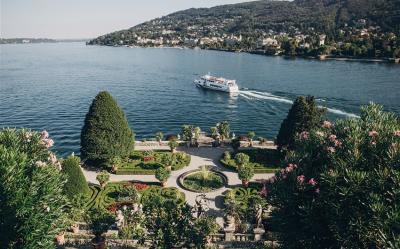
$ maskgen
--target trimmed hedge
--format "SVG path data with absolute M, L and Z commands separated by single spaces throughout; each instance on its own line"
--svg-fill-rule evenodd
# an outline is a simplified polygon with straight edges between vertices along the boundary
M 79 194 L 83 194 L 85 196 L 90 196 L 90 190 L 85 177 L 80 167 L 80 161 L 79 157 L 70 156 L 62 161 L 62 172 L 67 176 L 67 182 L 64 186 L 64 193 L 71 199 Z
M 249 150 L 241 150 L 237 152 L 239 153 L 243 153 L 249 156 L 251 161 L 248 163 L 254 167 L 254 173 L 274 173 L 280 170 L 280 164 L 278 152 L 276 150 L 268 149 L 253 149 Z M 237 166 L 234 158 L 237 153 L 236 153 L 232 154 L 230 159 L 225 160 L 223 155 L 220 161 L 223 165 L 233 170 L 237 171 Z

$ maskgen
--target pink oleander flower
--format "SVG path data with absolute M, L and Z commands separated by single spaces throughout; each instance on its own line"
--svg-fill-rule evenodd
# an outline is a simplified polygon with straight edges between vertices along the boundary
M 49 162 L 53 164 L 56 164 L 57 160 L 56 155 L 52 153 L 50 153 L 48 159 Z
M 261 196 L 266 197 L 268 193 L 268 191 L 266 187 L 267 186 L 264 186 L 261 191 L 260 194 Z
M 57 169 L 60 170 L 62 169 L 62 164 L 58 161 L 54 164 Z
M 321 131 L 317 131 L 316 134 L 321 137 L 324 137 L 325 135 L 325 133 Z
M 40 167 L 45 167 L 46 165 L 46 163 L 41 161 L 36 161 L 35 164 L 36 166 L 42 168 Z
M 376 146 L 376 142 L 375 141 L 371 141 L 370 144 L 370 145 L 375 146 Z
M 400 130 L 398 130 L 394 132 L 394 136 L 400 137 Z
M 293 164 L 289 164 L 285 169 L 285 172 L 288 173 L 293 171 L 294 169 L 294 165 Z
M 301 186 L 303 184 L 305 180 L 305 176 L 303 175 L 299 175 L 301 176 L 297 176 L 297 181 Z
M 331 128 L 332 127 L 332 123 L 328 121 L 324 121 L 322 125 L 323 128 Z
M 304 131 L 300 133 L 300 138 L 304 140 L 307 140 L 309 137 L 309 132 L 305 131 Z
M 369 131 L 368 135 L 371 137 L 375 137 L 378 136 L 378 132 L 374 130 L 370 131 Z
M 40 139 L 43 140 L 48 138 L 49 137 L 49 133 L 45 130 L 41 132 L 41 134 Z
M 313 186 L 314 186 L 318 183 L 313 179 L 315 178 L 311 178 L 308 182 L 308 184 L 309 184 Z
M 334 140 L 336 141 L 334 142 L 336 147 L 343 145 L 342 144 L 342 142 L 338 140 Z
M 329 140 L 332 142 L 335 142 L 337 138 L 337 136 L 333 134 L 329 136 Z
M 33 133 L 31 132 L 26 132 L 24 138 L 25 136 L 25 140 L 28 142 L 30 142 L 33 135 Z
M 319 194 L 320 193 L 320 189 L 318 187 L 316 190 L 315 188 L 315 193 Z
M 327 147 L 327 151 L 332 154 L 336 152 L 336 149 L 335 148 L 330 146 L 331 147 Z
M 54 141 L 52 139 L 48 138 L 46 139 L 42 139 L 40 143 L 47 148 L 49 148 L 53 146 L 54 145 Z

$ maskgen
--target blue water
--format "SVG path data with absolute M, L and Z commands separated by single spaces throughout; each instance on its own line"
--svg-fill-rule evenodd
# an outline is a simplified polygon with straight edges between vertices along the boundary
M 218 121 L 228 120 L 236 134 L 242 134 L 252 130 L 259 136 L 274 138 L 282 121 L 296 96 L 303 95 L 315 95 L 320 105 L 330 108 L 328 114 L 331 119 L 353 117 L 359 113 L 359 106 L 372 101 L 383 104 L 386 110 L 400 113 L 400 66 L 387 64 L 295 59 L 295 60 L 238 53 L 184 49 L 126 48 L 87 46 L 83 43 L 56 43 L 49 44 L 1 45 L 0 92 L 0 127 L 27 127 L 37 130 L 46 129 L 55 140 L 55 149 L 59 154 L 64 155 L 79 151 L 79 136 L 85 115 L 93 98 L 99 91 L 106 90 L 111 92 L 125 112 L 132 127 L 138 138 L 151 138 L 155 132 L 161 130 L 166 134 L 179 132 L 182 124 L 196 124 L 206 131 Z M 196 88 L 192 82 L 197 77 L 208 72 L 237 80 L 242 89 L 238 97 L 218 92 L 206 91 Z

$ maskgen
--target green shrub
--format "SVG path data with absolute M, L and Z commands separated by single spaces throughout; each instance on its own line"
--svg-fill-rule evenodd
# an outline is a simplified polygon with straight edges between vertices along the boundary
M 306 97 L 300 96 L 294 102 L 286 117 L 283 121 L 277 136 L 277 144 L 279 149 L 287 148 L 292 149 L 296 138 L 300 133 L 304 131 L 308 131 L 318 126 L 322 122 L 324 118 L 325 110 L 318 107 L 315 101 L 315 98 L 311 96 Z
M 80 194 L 84 196 L 89 196 L 90 192 L 85 176 L 84 176 L 80 167 L 80 161 L 79 157 L 74 156 L 70 156 L 62 161 L 62 171 L 67 177 L 67 182 L 64 186 L 64 193 L 72 200 L 76 196 Z
M 162 183 L 166 182 L 170 176 L 171 174 L 171 172 L 163 167 L 158 168 L 155 172 L 155 175 L 156 179 L 160 181 Z
M 249 162 L 249 156 L 247 154 L 243 153 L 239 153 L 235 155 L 235 162 L 237 166 L 238 164 L 238 168 L 239 168 L 248 164 Z
M 224 154 L 223 160 L 224 159 L 226 161 L 231 159 L 231 155 L 229 151 L 225 151 Z
M 68 217 L 67 213 L 68 199 L 63 193 L 65 178 L 60 171 L 60 165 L 55 156 L 47 149 L 54 143 L 45 131 L 40 134 L 23 129 L 2 129 L 0 135 L 0 248 L 14 248 L 35 249 L 40 248 L 47 249 L 54 248 L 54 239 L 55 235 L 67 228 Z
M 130 155 L 134 148 L 134 134 L 130 128 L 124 112 L 113 98 L 108 92 L 100 92 L 93 101 L 87 114 L 81 134 L 81 151 L 82 159 L 88 163 L 99 165 L 101 163 L 107 162 L 116 157 L 125 158 Z
M 110 176 L 108 172 L 104 170 L 102 171 L 101 172 L 97 174 L 96 179 L 99 183 L 101 187 L 104 187 L 108 182 L 110 178 Z
M 243 181 L 249 181 L 254 175 L 254 169 L 252 165 L 243 165 L 243 166 L 238 168 L 238 178 Z
M 276 225 L 276 231 L 280 232 L 280 239 L 284 248 L 400 248 L 400 228 L 399 224 L 400 204 L 400 120 L 398 115 L 391 113 L 384 112 L 382 106 L 376 105 L 370 105 L 361 109 L 361 118 L 340 120 L 334 125 L 327 121 L 321 126 L 310 131 L 304 136 L 299 137 L 295 146 L 296 150 L 288 155 L 287 161 L 289 165 L 276 174 L 276 180 L 269 187 L 269 200 L 275 208 L 272 214 L 273 221 Z

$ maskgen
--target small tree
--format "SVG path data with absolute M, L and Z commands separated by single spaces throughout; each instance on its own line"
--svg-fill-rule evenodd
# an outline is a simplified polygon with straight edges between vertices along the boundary
M 226 140 L 225 139 L 230 137 L 230 126 L 227 120 L 216 124 L 217 129 L 222 141 Z
M 218 232 L 219 228 L 219 226 L 216 221 L 214 217 L 200 216 L 202 217 L 197 218 L 194 223 L 194 229 L 193 234 L 192 232 L 193 237 L 192 239 L 197 248 L 205 249 L 210 241 L 210 240 L 209 236 Z
M 77 195 L 81 194 L 84 196 L 88 197 L 90 193 L 90 190 L 85 177 L 82 172 L 80 165 L 80 161 L 79 157 L 74 156 L 70 156 L 62 161 L 62 171 L 67 177 L 67 181 L 64 187 L 64 192 L 69 198 L 71 200 Z
M 161 141 L 163 140 L 164 136 L 164 134 L 160 131 L 156 133 L 155 137 L 156 139 L 159 143 L 161 146 Z
M 249 162 L 249 156 L 247 154 L 241 153 L 237 153 L 239 154 L 236 154 L 235 158 L 235 162 L 237 166 L 237 168 L 240 168 L 248 164 Z
M 158 168 L 155 172 L 155 176 L 157 180 L 159 180 L 163 187 L 164 186 L 166 185 L 166 181 L 167 181 L 171 174 L 171 172 L 165 168 L 163 167 Z
M 248 187 L 249 182 L 254 175 L 254 168 L 252 165 L 248 164 L 242 166 L 237 169 L 238 171 L 238 176 L 241 181 L 242 179 L 242 183 L 244 187 Z
M 279 132 L 277 136 L 277 141 L 278 149 L 281 150 L 286 148 L 293 149 L 294 143 L 296 138 L 300 133 L 304 131 L 308 131 L 320 125 L 324 118 L 325 110 L 318 107 L 315 101 L 315 98 L 311 96 L 306 97 L 300 96 L 294 102 L 287 116 L 283 121 L 280 128 Z
M 100 165 L 108 162 L 113 158 L 117 156 L 121 158 L 124 158 L 130 155 L 134 148 L 134 134 L 130 128 L 124 112 L 118 105 L 109 92 L 100 92 L 93 101 L 86 116 L 81 133 L 81 151 L 82 159 L 87 163 L 95 165 Z
M 96 177 L 96 179 L 99 183 L 102 189 L 103 188 L 104 188 L 110 179 L 110 176 L 108 172 L 104 170 L 100 172 Z
M 255 136 L 256 135 L 255 132 L 251 131 L 248 133 L 248 137 L 250 141 L 250 147 L 253 147 L 253 139 Z
M 164 153 L 161 158 L 161 162 L 165 167 L 166 169 L 170 171 L 172 169 L 172 165 L 174 162 L 175 156 L 174 158 L 175 154 L 174 156 L 168 153 Z
M 169 146 L 172 153 L 175 153 L 176 151 L 177 146 L 178 148 L 178 142 L 175 140 L 170 140 L 168 143 Z

